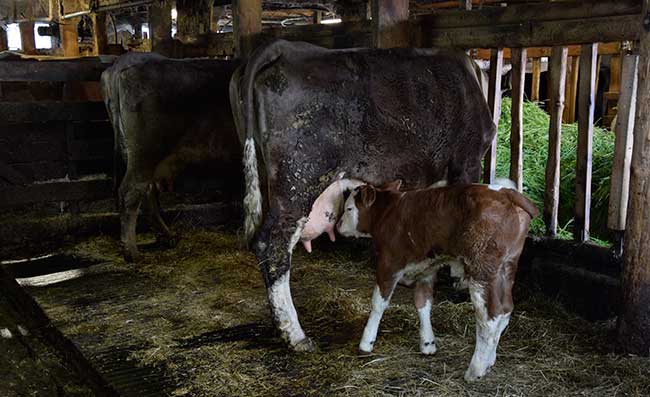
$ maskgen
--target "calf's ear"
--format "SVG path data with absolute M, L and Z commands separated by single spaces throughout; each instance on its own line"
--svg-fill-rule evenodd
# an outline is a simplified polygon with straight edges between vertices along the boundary
M 359 195 L 360 203 L 365 207 L 370 207 L 374 202 L 376 198 L 376 191 L 374 187 L 369 185 L 366 185 L 359 188 Z
M 393 181 L 384 183 L 383 185 L 378 188 L 378 190 L 391 191 L 399 191 L 400 188 L 402 184 L 402 180 L 398 179 Z

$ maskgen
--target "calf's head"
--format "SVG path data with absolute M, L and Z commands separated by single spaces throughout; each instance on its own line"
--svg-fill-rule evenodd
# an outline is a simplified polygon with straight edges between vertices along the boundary
M 343 214 L 337 225 L 337 228 L 340 234 L 346 237 L 362 237 L 371 238 L 370 232 L 372 220 L 372 208 L 376 201 L 378 195 L 386 191 L 398 191 L 402 181 L 394 181 L 377 188 L 371 185 L 363 185 L 354 189 L 344 204 L 344 209 Z

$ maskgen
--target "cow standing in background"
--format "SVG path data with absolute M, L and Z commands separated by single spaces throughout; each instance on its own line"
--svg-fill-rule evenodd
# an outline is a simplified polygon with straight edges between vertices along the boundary
M 232 61 L 201 59 L 172 60 L 154 53 L 130 53 L 121 57 L 102 74 L 101 80 L 104 99 L 115 134 L 115 184 L 118 189 L 118 206 L 120 210 L 121 234 L 125 257 L 129 262 L 140 257 L 136 245 L 136 222 L 140 204 L 144 199 L 148 207 L 152 225 L 164 241 L 174 243 L 174 237 L 160 215 L 157 193 L 163 189 L 173 190 L 173 179 L 189 167 L 201 167 L 216 178 L 239 176 L 241 171 L 241 148 L 237 135 L 228 96 L 229 81 L 238 64 Z M 126 173 L 121 168 L 122 160 L 126 160 Z
M 314 345 L 301 328 L 292 299 L 289 285 L 292 251 L 297 242 L 304 238 L 303 229 L 314 229 L 310 215 L 319 210 L 312 205 L 321 193 L 336 182 L 352 187 L 360 180 L 378 185 L 387 180 L 402 179 L 408 188 L 427 186 L 446 177 L 451 183 L 478 181 L 482 159 L 496 132 L 471 61 L 462 51 L 401 49 L 387 50 L 364 49 L 328 50 L 305 43 L 278 40 L 254 51 L 243 73 L 237 71 L 231 85 L 231 101 L 244 143 L 244 167 L 246 190 L 244 204 L 246 233 L 250 237 L 256 236 L 253 245 L 263 274 L 274 319 L 283 336 L 295 350 L 312 350 Z M 261 183 L 267 195 L 268 210 L 262 215 Z M 338 219 L 340 208 L 329 218 Z

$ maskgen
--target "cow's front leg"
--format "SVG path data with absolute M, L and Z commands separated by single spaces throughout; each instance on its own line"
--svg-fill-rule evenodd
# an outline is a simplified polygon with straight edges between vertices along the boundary
M 305 334 L 299 322 L 298 317 L 292 298 L 290 287 L 290 279 L 291 257 L 293 249 L 300 237 L 305 223 L 305 218 L 300 219 L 296 222 L 276 220 L 277 211 L 271 211 L 260 233 L 257 243 L 257 250 L 260 268 L 264 277 L 267 289 L 268 299 L 276 327 L 280 330 L 282 338 L 290 344 L 295 351 L 308 352 L 315 350 L 315 345 Z
M 434 354 L 437 350 L 434 333 L 433 333 L 430 316 L 433 298 L 433 280 L 430 278 L 418 281 L 415 288 L 415 303 L 418 313 L 420 325 L 420 349 L 423 354 L 430 355 Z
M 487 374 L 487 373 L 494 364 L 496 359 L 496 351 L 501 334 L 509 323 L 511 312 L 495 315 L 491 319 L 488 312 L 487 295 L 485 286 L 473 281 L 469 283 L 470 296 L 475 309 L 476 321 L 476 343 L 474 353 L 468 369 L 465 374 L 465 380 L 469 382 L 478 380 Z
M 377 273 L 377 284 L 373 292 L 372 299 L 372 307 L 371 312 L 363 333 L 362 339 L 359 345 L 359 349 L 362 354 L 371 353 L 374 347 L 378 331 L 378 328 L 384 312 L 388 308 L 392 294 L 397 283 L 397 277 L 388 271 L 385 266 L 381 266 L 381 258 Z

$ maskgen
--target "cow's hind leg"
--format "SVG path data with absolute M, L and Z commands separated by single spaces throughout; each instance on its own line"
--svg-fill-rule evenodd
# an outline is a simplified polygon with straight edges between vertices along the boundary
M 264 278 L 267 289 L 268 299 L 276 327 L 280 330 L 282 338 L 289 343 L 292 349 L 304 352 L 316 350 L 314 344 L 305 334 L 299 322 L 298 317 L 292 298 L 290 287 L 290 272 L 292 251 L 299 239 L 305 224 L 304 217 L 297 221 L 283 216 L 277 208 L 272 208 L 267 216 L 264 224 L 259 232 L 255 246 L 260 268 Z
M 500 308 L 508 310 L 499 303 L 499 314 L 490 315 L 488 311 L 488 299 L 492 299 L 495 295 L 494 291 L 488 291 L 485 286 L 472 280 L 469 285 L 470 294 L 473 305 L 475 309 L 476 321 L 476 343 L 474 353 L 468 369 L 465 374 L 465 380 L 469 382 L 475 381 L 486 375 L 496 360 L 496 351 L 501 334 L 505 329 L 509 322 L 512 309 L 505 311 Z M 497 294 L 501 295 L 501 291 Z
M 177 238 L 171 231 L 162 218 L 159 202 L 159 192 L 155 183 L 150 183 L 147 189 L 147 199 L 149 220 L 156 233 L 158 241 L 170 247 L 174 247 L 177 242 Z
M 142 200 L 146 193 L 147 183 L 139 183 L 134 181 L 128 171 L 119 188 L 120 212 L 121 234 L 121 240 L 124 257 L 127 262 L 137 262 L 141 257 L 136 244 L 136 229 L 138 213 Z
M 418 313 L 420 325 L 420 350 L 423 354 L 430 355 L 435 354 L 437 349 L 431 323 L 430 315 L 433 298 L 433 281 L 430 277 L 425 279 L 418 281 L 415 288 L 415 303 Z

